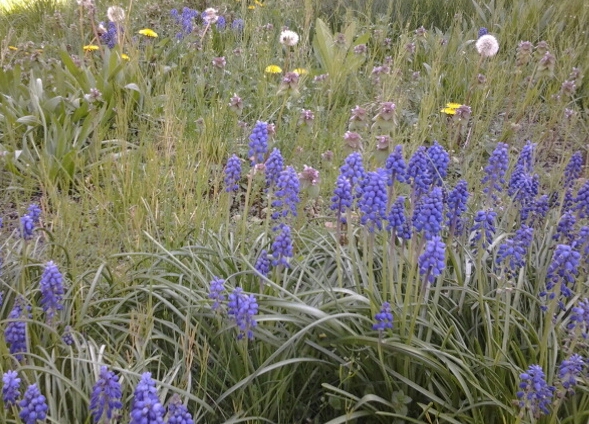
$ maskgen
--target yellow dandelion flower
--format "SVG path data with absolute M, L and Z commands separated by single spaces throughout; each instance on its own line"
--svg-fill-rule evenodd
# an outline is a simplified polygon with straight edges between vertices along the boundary
M 448 107 L 446 108 L 442 108 L 440 112 L 450 115 L 454 115 L 456 114 L 456 110 L 457 109 Z
M 447 103 L 446 106 L 446 108 L 456 109 L 460 107 L 461 106 L 463 105 L 456 103 Z
M 8 49 L 13 51 L 17 51 L 18 49 L 17 47 L 13 46 L 8 46 Z
M 308 74 L 308 71 L 304 68 L 297 68 L 292 72 L 299 74 L 299 75 L 303 75 Z
M 280 73 L 282 72 L 282 68 L 276 65 L 270 65 L 265 68 L 265 73 L 275 74 Z
M 85 52 L 89 52 L 99 50 L 99 46 L 95 45 L 86 45 L 82 47 Z
M 255 8 L 255 6 L 253 5 L 249 5 L 248 8 L 250 10 L 254 10 Z
M 153 38 L 157 38 L 158 36 L 158 34 L 154 31 L 152 29 L 146 28 L 141 30 L 140 30 L 137 32 L 141 35 L 142 35 Z
M 127 61 L 131 60 L 130 59 L 130 58 L 127 54 L 123 53 L 121 54 L 121 58 Z

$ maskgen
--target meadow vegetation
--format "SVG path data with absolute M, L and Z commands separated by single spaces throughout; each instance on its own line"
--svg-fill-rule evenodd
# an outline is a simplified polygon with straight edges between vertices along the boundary
M 395 1 L 373 0 L 161 1 L 118 4 L 30 0 L 5 7 L 0 19 L 0 144 L 1 244 L 0 371 L 4 375 L 0 421 L 10 423 L 362 423 L 586 423 L 589 418 L 589 182 L 587 173 L 588 111 L 589 4 L 584 0 Z

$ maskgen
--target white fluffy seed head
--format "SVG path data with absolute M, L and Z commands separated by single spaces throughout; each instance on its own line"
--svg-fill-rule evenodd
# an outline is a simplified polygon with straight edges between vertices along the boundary
M 487 34 L 482 36 L 477 40 L 475 45 L 478 53 L 484 57 L 491 57 L 496 55 L 499 49 L 499 45 L 497 39 L 493 35 Z
M 280 40 L 280 43 L 286 46 L 295 46 L 298 42 L 299 41 L 299 37 L 297 33 L 293 31 L 289 30 L 285 30 L 281 32 L 279 40 Z
M 122 23 L 125 19 L 125 10 L 118 6 L 110 6 L 107 10 L 107 16 L 110 21 L 117 23 Z

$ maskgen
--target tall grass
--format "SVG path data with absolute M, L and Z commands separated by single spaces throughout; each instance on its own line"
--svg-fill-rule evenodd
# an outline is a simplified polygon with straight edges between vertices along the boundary
M 90 394 L 101 364 L 120 374 L 124 400 L 120 422 L 127 422 L 135 385 L 146 370 L 153 374 L 163 404 L 178 393 L 197 422 L 418 423 L 583 423 L 589 414 L 586 370 L 578 378 L 574 394 L 563 388 L 557 367 L 574 352 L 588 357 L 580 323 L 571 330 L 573 310 L 587 294 L 587 252 L 580 240 L 553 239 L 566 207 L 564 170 L 575 150 L 587 158 L 587 82 L 580 75 L 587 72 L 589 6 L 580 0 L 554 4 L 545 0 L 426 2 L 342 1 L 329 3 L 307 0 L 303 8 L 295 1 L 233 2 L 215 5 L 227 20 L 227 29 L 200 26 L 179 40 L 180 27 L 168 13 L 184 3 L 129 3 L 121 43 L 112 49 L 94 39 L 93 27 L 106 20 L 106 5 L 97 5 L 94 21 L 76 4 L 33 2 L 15 6 L 0 17 L 0 94 L 0 130 L 2 209 L 1 329 L 14 320 L 8 316 L 20 294 L 32 308 L 27 325 L 27 351 L 19 362 L 0 341 L 0 371 L 17 370 L 25 385 L 37 383 L 48 400 L 50 422 L 90 422 Z M 466 180 L 471 194 L 464 217 L 464 233 L 456 234 L 446 225 L 441 232 L 446 246 L 443 272 L 432 282 L 425 281 L 418 260 L 427 241 L 420 234 L 405 242 L 385 230 L 372 232 L 359 222 L 364 214 L 356 208 L 341 228 L 330 206 L 336 180 L 349 149 L 343 138 L 347 130 L 360 133 L 365 170 L 380 168 L 395 145 L 402 145 L 405 159 L 436 140 L 449 152 L 450 166 L 441 184 L 445 199 L 460 179 Z M 294 253 L 289 267 L 276 267 L 265 277 L 254 267 L 264 249 L 272 253 L 276 224 L 270 217 L 277 194 L 266 188 L 262 169 L 249 166 L 249 135 L 258 120 L 276 125 L 269 146 L 279 148 L 287 166 L 317 168 L 321 180 L 316 190 L 302 190 L 297 217 L 285 218 L 293 231 Z M 533 172 L 538 173 L 538 196 L 548 195 L 546 217 L 535 220 L 533 240 L 516 272 L 501 263 L 500 249 L 524 224 L 516 194 L 499 193 L 495 200 L 484 193 L 483 170 L 499 141 L 509 144 L 508 180 L 515 172 L 517 159 L 529 139 L 535 143 Z M 253 340 L 237 338 L 238 328 L 223 308 L 212 311 L 208 285 L 215 276 L 225 280 L 226 296 L 237 286 L 256 297 L 259 307 Z M 572 294 L 560 305 L 538 294 L 544 290 L 558 243 L 571 245 L 583 255 Z M 517 403 L 521 374 L 534 364 L 540 364 L 556 394 L 542 418 Z M 64 308 L 54 322 L 44 320 L 39 284 L 45 262 L 56 261 L 65 277 Z M 491 207 L 498 213 L 495 232 L 486 246 L 471 240 L 476 212 Z M 473 44 L 482 25 L 499 38 L 499 55 L 481 60 Z M 231 154 L 241 157 L 243 170 L 237 193 L 225 192 L 224 167 Z M 21 238 L 21 219 L 30 203 L 40 203 L 43 213 L 32 238 Z M 374 318 L 384 301 L 392 304 L 393 330 L 373 331 Z M 395 102 L 397 124 L 386 128 L 375 117 L 385 101 Z M 448 102 L 467 103 L 472 116 L 462 120 L 440 111 Z M 285 24 L 302 37 L 293 49 L 280 45 L 277 37 Z M 418 203 L 409 185 L 396 183 L 391 190 L 407 197 L 409 220 Z M 296 89 L 285 90 L 282 77 L 296 68 L 303 68 Z M 537 46 L 526 63 L 519 63 L 518 46 L 522 40 Z M 554 67 L 542 69 L 542 40 L 555 58 Z M 351 128 L 350 113 L 357 106 L 366 111 L 366 120 Z M 585 165 L 570 191 L 576 196 L 587 177 Z M 582 212 L 574 211 L 577 235 L 587 220 Z M 377 150 L 376 136 L 390 135 L 390 146 Z M 0 412 L 4 422 L 19 422 L 9 407 Z M 145 26 L 158 32 L 157 39 L 137 34 Z M 245 20 L 243 32 L 230 29 L 237 17 Z M 303 108 L 315 116 L 306 126 L 300 116 Z M 235 95 L 242 99 L 243 110 L 228 106 Z M 268 64 L 283 67 L 282 74 L 265 73 Z M 61 339 L 70 327 L 73 345 Z M 83 51 L 88 44 L 101 44 L 98 51 Z M 185 4 L 202 11 L 208 3 Z M 564 85 L 576 78 L 574 90 Z

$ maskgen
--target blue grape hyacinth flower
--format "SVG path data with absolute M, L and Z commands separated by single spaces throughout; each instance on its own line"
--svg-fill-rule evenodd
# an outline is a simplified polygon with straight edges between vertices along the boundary
M 101 422 L 104 416 L 108 420 L 112 419 L 114 411 L 122 409 L 122 391 L 119 379 L 113 371 L 108 370 L 108 366 L 102 366 L 100 370 L 99 377 L 94 386 L 92 391 L 90 403 L 90 410 L 92 414 L 93 422 L 97 424 Z
M 40 281 L 41 301 L 41 305 L 46 315 L 48 323 L 52 321 L 57 312 L 63 309 L 63 298 L 64 294 L 63 277 L 56 264 L 52 260 L 46 264 Z
M 168 413 L 167 424 L 194 424 L 192 417 L 187 408 L 182 402 L 178 394 L 174 394 L 171 399 L 168 406 Z
M 18 376 L 17 372 L 13 370 L 10 370 L 3 374 L 2 383 L 3 381 L 2 394 L 2 398 L 5 406 L 9 407 L 16 404 L 17 400 L 20 396 L 20 386 L 21 380 Z
M 238 287 L 229 295 L 228 308 L 228 315 L 233 318 L 239 330 L 237 338 L 239 340 L 245 337 L 250 340 L 254 338 L 253 329 L 257 326 L 257 322 L 255 316 L 258 312 L 258 305 L 254 295 L 252 294 L 248 295 L 244 293 L 242 288 Z
M 547 414 L 550 412 L 548 408 L 551 404 L 555 389 L 554 387 L 547 384 L 543 370 L 539 365 L 531 365 L 526 372 L 520 374 L 521 381 L 519 385 L 519 390 L 516 395 L 517 396 L 520 408 L 524 408 L 530 410 L 537 419 L 543 414 Z
M 422 254 L 418 259 L 419 269 L 420 275 L 426 276 L 428 283 L 433 283 L 438 276 L 441 275 L 446 266 L 445 261 L 445 245 L 440 236 L 434 236 L 426 243 L 424 252 Z
M 35 424 L 39 421 L 43 421 L 46 419 L 46 415 L 48 408 L 45 396 L 42 395 L 36 384 L 32 384 L 27 389 L 22 399 L 19 403 L 20 411 L 19 416 L 24 424 Z
M 156 383 L 151 377 L 151 373 L 145 372 L 142 376 L 134 392 L 132 407 L 130 414 L 130 424 L 164 424 L 164 418 L 165 410 L 160 401 L 157 394 Z
M 384 330 L 393 328 L 393 317 L 390 304 L 389 302 L 383 302 L 380 310 L 376 315 L 375 313 L 374 319 L 373 330 L 378 330 L 381 334 Z
M 241 162 L 238 156 L 234 154 L 228 160 L 224 171 L 225 175 L 224 181 L 225 185 L 225 192 L 237 192 L 239 189 L 239 182 L 241 178 Z

